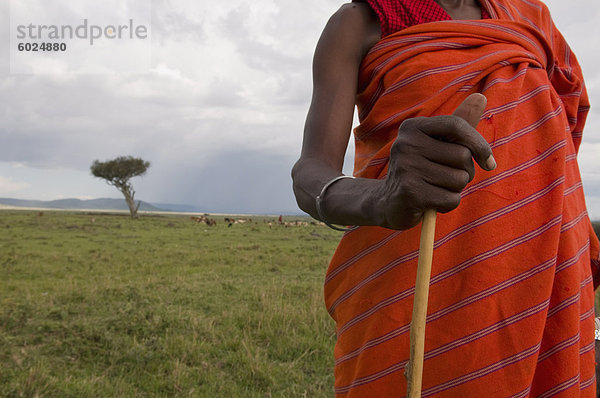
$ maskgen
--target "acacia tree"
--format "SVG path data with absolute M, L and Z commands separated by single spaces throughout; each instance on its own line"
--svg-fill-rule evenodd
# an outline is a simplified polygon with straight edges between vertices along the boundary
M 132 218 L 137 218 L 137 214 L 141 201 L 135 204 L 134 198 L 135 192 L 132 185 L 129 180 L 133 177 L 145 174 L 151 163 L 140 158 L 135 158 L 131 156 L 122 156 L 114 159 L 102 162 L 95 160 L 90 167 L 91 172 L 93 176 L 104 179 L 108 184 L 116 187 L 124 196 L 128 206 Z

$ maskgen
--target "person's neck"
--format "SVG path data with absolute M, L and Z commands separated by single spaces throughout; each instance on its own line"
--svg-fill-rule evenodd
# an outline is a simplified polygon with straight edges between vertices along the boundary
M 478 2 L 475 0 L 434 0 L 444 8 L 448 7 L 449 8 L 456 9 L 464 7 L 474 7 L 479 6 Z
M 481 19 L 481 8 L 479 3 L 475 0 L 435 0 L 452 18 L 456 20 L 467 19 Z

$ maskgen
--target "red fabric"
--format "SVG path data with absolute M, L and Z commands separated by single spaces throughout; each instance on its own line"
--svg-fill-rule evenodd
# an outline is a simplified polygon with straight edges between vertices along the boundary
M 354 2 L 367 2 L 380 19 L 382 38 L 388 35 L 409 27 L 415 25 L 432 22 L 448 20 L 452 20 L 449 14 L 437 3 L 433 0 L 422 0 L 418 1 L 412 0 L 354 0 Z M 482 19 L 490 19 L 490 15 L 484 7 L 481 7 Z
M 587 214 L 576 156 L 589 106 L 581 71 L 575 57 L 553 24 L 546 6 L 536 0 L 483 0 L 494 18 L 486 21 L 443 21 L 413 26 L 384 38 L 371 49 L 361 63 L 357 101 L 361 124 L 355 129 L 355 177 L 385 179 L 391 146 L 397 136 L 399 126 L 406 118 L 451 114 L 470 93 L 483 93 L 489 101 L 477 131 L 491 144 L 498 166 L 492 173 L 478 169 L 475 178 L 462 193 L 460 207 L 437 217 L 426 331 L 422 397 L 595 397 L 594 352 L 594 294 L 592 281 L 599 282 L 599 245 Z M 401 397 L 406 391 L 404 368 L 409 356 L 409 332 L 418 253 L 420 227 L 398 232 L 377 227 L 360 227 L 344 235 L 327 271 L 324 290 L 327 309 L 336 322 L 335 389 L 337 398 Z

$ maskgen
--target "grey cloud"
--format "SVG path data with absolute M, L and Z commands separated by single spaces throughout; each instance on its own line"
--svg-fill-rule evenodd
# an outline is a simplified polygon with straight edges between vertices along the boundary
M 248 4 L 243 4 L 242 6 L 229 12 L 227 16 L 223 19 L 220 25 L 221 33 L 232 40 L 245 63 L 253 68 L 271 73 L 280 73 L 283 71 L 296 66 L 297 58 L 283 53 L 271 45 L 263 43 L 254 36 L 247 24 L 247 16 L 250 11 Z
M 161 116 L 167 118 L 171 110 L 140 101 L 132 101 L 114 95 L 110 79 L 87 77 L 80 77 L 67 81 L 60 82 L 48 77 L 29 76 L 9 78 L 17 81 L 10 90 L 5 90 L 0 100 L 0 105 L 4 111 L 2 121 L 4 129 L 0 134 L 3 144 L 0 148 L 0 159 L 23 162 L 36 165 L 53 166 L 60 165 L 77 168 L 88 164 L 95 152 L 103 152 L 102 148 L 128 150 L 135 149 L 137 141 L 143 141 L 146 132 L 160 125 Z
M 198 105 L 218 107 L 238 107 L 244 105 L 243 99 L 240 95 L 241 88 L 237 83 L 218 77 L 220 78 L 213 79 L 210 83 L 207 93 L 203 95 L 202 99 L 200 101 Z
M 9 2 L 3 0 L 0 4 L 0 79 L 4 75 L 9 73 L 10 69 L 9 56 L 10 46 L 10 34 L 9 11 Z
M 298 73 L 291 73 L 283 79 L 277 93 L 277 98 L 279 103 L 291 106 L 297 106 L 307 108 L 307 105 L 311 97 L 312 91 L 312 86 L 309 67 L 306 71 Z
M 270 94 L 269 103 L 284 106 L 293 106 L 306 109 L 311 96 L 311 63 L 315 45 L 327 20 L 339 5 L 322 2 L 314 2 L 310 4 L 299 2 L 275 3 L 276 8 L 262 14 L 263 23 L 259 26 L 251 22 L 248 16 L 251 15 L 249 3 L 245 2 L 221 19 L 219 27 L 221 34 L 232 42 L 244 63 L 250 67 L 262 72 L 277 81 L 278 85 Z
M 202 16 L 195 13 L 186 12 L 177 8 L 181 3 L 174 3 L 173 0 L 152 0 L 152 34 L 153 42 L 163 45 L 172 40 L 189 40 L 203 42 L 206 38 L 204 22 Z
M 160 163 L 155 163 L 146 177 L 137 184 L 139 192 L 157 202 L 166 201 L 195 204 L 213 212 L 236 212 L 272 214 L 299 212 L 292 193 L 290 172 L 294 159 L 286 154 L 268 153 L 237 149 L 214 154 L 202 164 L 189 158 L 182 162 L 170 162 L 160 169 Z
M 244 6 L 232 11 L 222 20 L 221 33 L 231 40 L 245 65 L 262 72 L 277 82 L 277 86 L 270 93 L 270 97 L 264 99 L 274 105 L 292 106 L 305 105 L 310 98 L 311 86 L 310 80 L 311 60 L 310 53 L 300 48 L 298 52 L 285 52 L 273 44 L 267 44 L 258 39 L 245 24 L 245 16 L 248 12 L 248 7 Z M 279 23 L 271 29 L 275 38 L 278 34 L 280 27 Z M 292 41 L 288 44 L 293 47 L 297 46 L 296 42 Z
M 167 98 L 160 103 L 153 97 L 136 98 L 126 95 L 128 85 L 135 83 L 145 84 L 145 79 L 152 79 L 156 85 L 156 92 L 160 93 L 160 86 L 152 76 L 134 76 L 125 77 L 89 76 L 64 77 L 42 76 L 14 76 L 3 79 L 5 89 L 0 97 L 0 114 L 2 119 L 0 160 L 19 162 L 31 167 L 44 168 L 68 168 L 86 173 L 93 159 L 106 159 L 125 154 L 140 156 L 153 162 L 153 173 L 164 173 L 164 178 L 152 189 L 158 197 L 163 194 L 165 202 L 175 192 L 182 192 L 181 200 L 194 199 L 201 191 L 186 189 L 188 181 L 177 178 L 182 174 L 188 175 L 195 168 L 203 167 L 213 161 L 223 168 L 234 167 L 231 159 L 247 160 L 233 171 L 222 170 L 215 173 L 198 174 L 198 181 L 204 181 L 203 185 L 210 185 L 210 175 L 227 174 L 227 180 L 235 180 L 236 173 L 251 169 L 259 176 L 263 152 L 270 169 L 278 171 L 283 168 L 274 164 L 282 158 L 276 155 L 282 148 L 277 142 L 283 134 L 290 132 L 290 122 L 256 123 L 240 120 L 237 111 L 247 111 L 245 105 L 235 93 L 235 85 L 216 79 L 206 95 L 194 97 L 195 101 L 181 102 Z M 190 117 L 195 110 L 220 107 L 225 111 L 221 115 Z M 230 185 L 219 188 L 223 196 L 234 197 Z M 291 133 L 300 136 L 302 130 L 296 125 Z M 243 149 L 246 153 L 241 155 L 230 152 Z M 289 171 L 282 173 L 287 180 Z M 219 159 L 222 152 L 225 163 Z M 285 160 L 287 168 L 291 161 Z M 255 167 L 249 164 L 256 160 Z

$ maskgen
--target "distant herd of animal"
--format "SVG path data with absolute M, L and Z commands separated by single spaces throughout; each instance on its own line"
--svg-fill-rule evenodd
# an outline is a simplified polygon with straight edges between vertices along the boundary
M 309 222 L 307 221 L 284 221 L 282 216 L 278 217 L 277 221 L 269 221 L 265 218 L 262 222 L 266 224 L 271 228 L 275 225 L 280 225 L 286 227 L 302 226 L 317 225 L 324 225 L 323 223 L 319 222 L 313 220 Z M 217 222 L 215 219 L 211 218 L 207 215 L 202 215 L 200 216 L 191 216 L 190 219 L 194 222 L 204 224 L 208 226 L 216 226 Z M 230 227 L 236 224 L 240 224 L 253 223 L 253 221 L 251 218 L 240 218 L 224 217 L 224 222 Z M 254 224 L 259 224 L 255 220 Z

